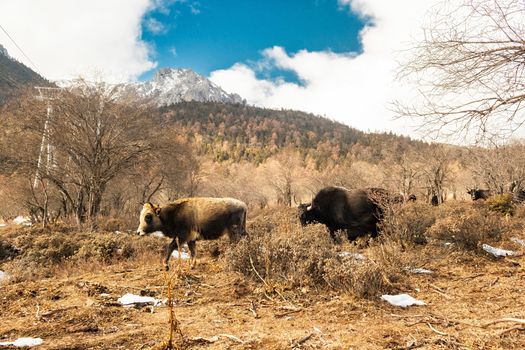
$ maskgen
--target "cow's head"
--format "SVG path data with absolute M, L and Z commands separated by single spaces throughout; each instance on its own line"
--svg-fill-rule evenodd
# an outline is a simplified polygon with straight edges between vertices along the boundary
M 142 235 L 148 234 L 159 230 L 162 226 L 162 222 L 159 216 L 160 214 L 160 206 L 149 203 L 144 203 L 141 213 L 140 212 L 139 225 L 137 230 L 137 234 Z
M 298 206 L 299 216 L 300 221 L 303 226 L 316 222 L 317 219 L 315 214 L 315 210 L 312 209 L 312 207 L 311 203 L 307 203 L 305 204 L 301 204 Z
M 479 190 L 476 188 L 469 188 L 471 189 L 467 189 L 467 193 L 470 195 L 472 200 L 480 199 L 478 198 L 479 194 Z

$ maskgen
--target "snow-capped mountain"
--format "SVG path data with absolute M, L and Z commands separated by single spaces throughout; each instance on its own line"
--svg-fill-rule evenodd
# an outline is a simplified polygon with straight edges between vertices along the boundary
M 159 70 L 151 80 L 143 82 L 138 82 L 126 83 L 117 85 L 120 94 L 124 96 L 131 94 L 136 94 L 142 97 L 153 100 L 158 106 L 164 106 L 173 104 L 184 101 L 214 102 L 233 103 L 243 103 L 243 99 L 238 94 L 230 94 L 206 78 L 196 73 L 190 69 L 170 68 L 164 68 Z

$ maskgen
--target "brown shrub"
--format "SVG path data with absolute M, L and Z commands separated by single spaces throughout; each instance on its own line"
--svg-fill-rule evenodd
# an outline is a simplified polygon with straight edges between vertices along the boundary
M 138 226 L 139 222 L 138 212 L 134 213 L 123 213 L 117 216 L 103 216 L 99 217 L 98 222 L 98 229 L 101 231 L 111 232 L 120 231 L 130 231 L 134 232 Z
M 3 264 L 2 268 L 9 272 L 15 281 L 19 281 L 41 277 L 48 277 L 57 271 L 58 266 L 67 266 L 71 271 L 80 270 L 91 263 L 102 265 L 126 260 L 148 258 L 159 253 L 165 245 L 165 241 L 152 237 L 139 237 L 127 234 L 101 233 L 55 232 L 49 229 L 22 228 L 6 234 L 2 237 L 9 246 L 18 251 L 16 256 Z
M 83 244 L 75 255 L 75 259 L 85 260 L 92 259 L 108 263 L 117 258 L 128 258 L 134 255 L 133 247 L 126 241 L 124 241 L 118 237 L 108 237 L 105 235 L 98 235 Z
M 250 224 L 247 236 L 227 251 L 226 256 L 227 267 L 231 270 L 239 272 L 256 281 L 264 280 L 265 284 L 280 283 L 293 288 L 305 286 L 317 288 L 329 288 L 348 291 L 358 296 L 371 297 L 392 289 L 392 281 L 398 279 L 401 261 L 391 264 L 395 259 L 389 256 L 394 252 L 397 256 L 399 245 L 391 246 L 395 248 L 392 252 L 379 245 L 368 250 L 370 254 L 362 260 L 355 257 L 356 249 L 350 242 L 339 246 L 333 243 L 325 226 L 320 224 L 301 227 L 294 212 L 272 212 L 268 216 L 260 215 Z
M 513 215 L 515 211 L 515 207 L 513 201 L 513 195 L 510 193 L 501 194 L 492 196 L 487 199 L 486 203 L 488 207 L 491 211 L 497 212 L 506 215 Z
M 426 236 L 427 230 L 436 222 L 436 213 L 435 208 L 428 204 L 419 202 L 413 203 L 406 203 L 400 206 L 399 205 L 387 208 L 385 215 L 381 223 L 381 227 L 382 237 L 403 244 L 423 244 L 427 242 Z
M 492 211 L 488 210 L 486 206 L 478 205 L 471 205 L 463 203 L 456 203 L 448 206 L 443 206 L 444 210 L 433 226 L 428 231 L 432 237 L 452 243 L 459 249 L 470 250 L 475 250 L 479 249 L 481 243 L 500 240 L 504 227 L 503 218 Z
M 525 217 L 525 205 L 521 204 L 523 205 L 520 205 L 516 206 L 515 210 L 514 217 L 520 219 L 524 219 Z

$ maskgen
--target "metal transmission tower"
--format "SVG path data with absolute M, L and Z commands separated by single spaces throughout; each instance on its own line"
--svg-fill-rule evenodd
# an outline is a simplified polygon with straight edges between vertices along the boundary
M 47 101 L 47 115 L 44 127 L 38 160 L 37 164 L 37 168 L 33 185 L 34 188 L 36 188 L 41 177 L 43 164 L 46 158 L 45 170 L 49 174 L 50 167 L 57 165 L 53 156 L 53 147 L 49 141 L 49 129 L 52 118 L 53 109 L 51 101 L 58 99 L 60 96 L 62 88 L 48 87 L 42 87 L 36 86 L 35 88 L 38 92 L 37 99 L 41 101 Z

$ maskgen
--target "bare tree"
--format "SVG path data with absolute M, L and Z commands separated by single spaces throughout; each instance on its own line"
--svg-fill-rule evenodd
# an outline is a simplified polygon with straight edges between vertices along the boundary
M 450 181 L 450 166 L 452 158 L 451 151 L 441 144 L 433 144 L 429 154 L 419 155 L 425 159 L 421 162 L 424 163 L 423 172 L 423 177 L 426 187 L 428 197 L 437 196 L 438 203 L 442 203 L 445 197 L 446 188 Z
M 462 0 L 458 1 L 445 0 L 429 14 L 429 25 L 424 30 L 424 39 L 415 45 L 409 52 L 414 54 L 402 65 L 400 77 L 415 81 L 419 88 L 419 97 L 416 104 L 408 104 L 403 101 L 395 103 L 395 110 L 402 116 L 420 117 L 422 129 L 435 134 L 449 134 L 456 133 L 467 135 L 473 132 L 480 139 L 492 136 L 508 136 L 525 122 L 525 24 L 525 2 L 521 0 Z
M 424 172 L 424 164 L 417 160 L 417 156 L 409 153 L 405 153 L 394 159 L 389 159 L 384 165 L 384 171 L 387 176 L 385 176 L 392 188 L 402 193 L 406 197 L 413 193 L 421 182 Z
M 301 157 L 297 151 L 290 149 L 285 149 L 280 153 L 266 163 L 265 166 L 267 181 L 274 190 L 278 204 L 291 207 L 295 197 L 300 193 L 300 180 L 304 175 L 305 170 L 302 163 Z
M 511 186 L 516 189 L 522 189 L 525 184 L 525 145 L 518 143 L 496 146 L 489 149 L 481 148 L 475 148 L 470 150 L 470 157 L 471 159 L 470 166 L 474 175 L 475 187 L 482 185 L 487 187 L 494 192 L 501 194 L 511 190 Z
M 46 105 L 29 96 L 20 102 L 20 108 L 15 111 L 12 117 L 20 132 L 18 141 L 28 146 L 18 154 L 20 164 L 26 173 L 36 177 L 33 199 L 41 198 L 38 203 L 47 203 L 51 188 L 61 194 L 64 212 L 74 215 L 79 225 L 87 221 L 90 227 L 95 227 L 97 216 L 101 209 L 101 203 L 109 183 L 140 161 L 153 149 L 149 134 L 154 128 L 146 105 L 128 101 L 118 100 L 115 91 L 105 85 L 80 82 L 73 88 L 62 91 L 60 98 L 53 100 L 53 116 L 45 127 L 42 115 Z M 47 133 L 46 137 L 49 144 L 47 154 L 48 161 L 43 165 L 39 163 L 37 172 L 37 160 L 42 132 Z M 48 210 L 44 207 L 46 215 Z

